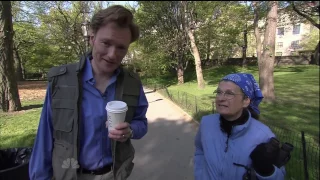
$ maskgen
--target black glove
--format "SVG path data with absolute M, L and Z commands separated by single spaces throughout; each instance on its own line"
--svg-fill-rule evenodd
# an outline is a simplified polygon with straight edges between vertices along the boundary
M 261 143 L 251 152 L 250 157 L 252 160 L 253 167 L 254 169 L 259 175 L 264 176 L 269 176 L 273 174 L 275 169 L 273 165 L 277 157 L 279 150 L 279 146 L 277 149 L 269 145 L 271 144 L 265 143 Z

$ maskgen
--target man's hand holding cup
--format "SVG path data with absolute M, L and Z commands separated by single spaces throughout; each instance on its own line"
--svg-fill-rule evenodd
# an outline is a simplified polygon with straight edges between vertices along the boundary
M 124 142 L 128 139 L 132 137 L 132 131 L 129 123 L 125 122 L 126 112 L 128 110 L 127 105 L 125 102 L 119 101 L 112 101 L 108 103 L 106 107 L 108 118 L 106 124 L 107 129 L 108 127 L 109 134 L 109 138 L 110 138 L 117 141 Z
M 118 124 L 115 128 L 114 130 L 109 130 L 109 138 L 110 138 L 117 141 L 124 142 L 128 139 L 131 138 L 132 134 L 132 131 L 129 124 L 127 122 L 123 122 L 123 123 Z M 107 126 L 107 123 L 106 124 Z

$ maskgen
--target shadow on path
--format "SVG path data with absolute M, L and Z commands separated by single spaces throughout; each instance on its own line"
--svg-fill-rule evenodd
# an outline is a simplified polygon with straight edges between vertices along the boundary
M 197 124 L 186 120 L 184 114 L 176 109 L 168 100 L 164 99 L 156 93 L 146 95 L 150 104 L 147 115 L 148 119 L 148 132 L 141 140 L 132 140 L 134 146 L 136 151 L 134 161 L 135 165 L 132 173 L 128 180 L 193 180 L 193 166 L 194 144 L 194 139 L 197 129 Z

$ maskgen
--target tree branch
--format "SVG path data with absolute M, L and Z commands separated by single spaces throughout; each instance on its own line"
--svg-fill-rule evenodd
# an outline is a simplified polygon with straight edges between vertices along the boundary
M 12 22 L 15 23 L 25 23 L 34 24 L 34 23 L 30 21 L 20 20 L 16 20 Z
M 59 11 L 61 15 L 63 15 L 64 18 L 67 24 L 70 24 L 68 18 L 67 17 L 63 12 L 63 11 L 60 6 L 60 3 L 56 5 L 58 6 L 58 11 Z
M 319 29 L 320 29 L 320 25 L 316 23 L 313 19 L 299 11 L 296 7 L 294 3 L 295 2 L 290 2 L 290 4 L 294 11 L 299 15 L 305 18 L 306 19 L 313 25 Z
M 188 59 L 185 64 L 185 65 L 184 69 L 183 67 L 184 71 L 187 69 L 189 63 Z

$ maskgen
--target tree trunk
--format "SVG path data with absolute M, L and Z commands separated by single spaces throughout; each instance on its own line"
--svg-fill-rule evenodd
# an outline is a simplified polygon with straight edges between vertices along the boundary
M 196 71 L 198 86 L 199 89 L 204 89 L 205 87 L 203 76 L 201 62 L 200 55 L 197 47 L 195 41 L 194 35 L 192 31 L 193 30 L 188 29 L 188 35 L 190 39 L 191 46 L 194 58 L 195 58 Z
M 267 23 L 265 32 L 264 36 L 263 47 L 263 51 L 261 60 L 259 62 L 259 81 L 260 87 L 264 96 L 264 100 L 267 101 L 271 102 L 275 100 L 274 85 L 274 80 L 273 73 L 274 69 L 275 53 L 275 38 L 277 22 L 277 17 L 278 1 L 270 1 L 268 7 L 269 5 L 269 11 L 267 17 Z
M 23 80 L 27 79 L 26 78 L 26 73 L 25 70 L 26 72 L 25 67 L 25 63 L 23 59 L 21 58 L 20 57 L 21 61 L 21 67 Z
M 192 53 L 194 57 L 195 61 L 196 71 L 198 87 L 200 89 L 204 89 L 205 87 L 202 70 L 200 54 L 195 41 L 194 31 L 196 24 L 192 17 L 194 9 L 193 9 L 189 7 L 188 9 L 188 3 L 186 0 L 185 2 L 181 2 L 181 3 L 184 8 L 184 29 L 188 35 L 190 41 Z M 186 12 L 191 11 L 188 13 Z
M 208 62 L 210 59 L 210 50 L 211 42 L 210 44 L 211 39 L 210 41 L 210 35 L 207 41 L 207 47 L 206 52 L 207 50 L 206 55 L 206 61 Z
M 211 25 L 209 24 L 207 28 L 208 39 L 207 40 L 207 47 L 206 52 L 207 50 L 206 54 L 207 58 L 206 56 L 206 61 L 207 63 L 210 59 L 211 49 L 211 35 L 212 37 L 211 29 Z
M 244 32 L 244 45 L 242 50 L 243 52 L 242 59 L 243 57 L 242 66 L 245 67 L 247 66 L 246 59 L 247 45 L 248 44 L 247 41 L 247 24 L 246 24 Z
M 19 97 L 18 88 L 14 69 L 13 48 L 13 31 L 12 16 L 12 12 L 11 1 L 0 1 L 0 10 L 1 14 L 0 23 L 0 45 L 1 43 L 0 50 L 0 108 L 5 112 L 10 111 L 16 111 L 21 109 L 21 103 Z
M 18 48 L 17 50 L 15 43 L 14 45 L 14 50 L 13 48 L 14 54 L 14 62 L 15 62 L 14 64 L 16 73 L 17 81 L 23 81 L 24 79 L 23 80 L 22 66 L 21 59 L 19 55 Z
M 319 46 L 320 42 L 318 42 L 318 43 L 315 50 L 313 55 L 315 62 L 316 65 L 319 65 L 319 49 L 320 47 Z
M 258 11 L 259 6 L 259 2 L 258 1 L 254 1 L 256 2 L 253 2 L 254 12 L 254 30 L 256 41 L 256 47 L 257 57 L 258 65 L 261 59 L 261 53 L 262 49 L 261 40 L 261 36 L 259 30 L 258 24 L 259 18 L 259 9 Z
M 184 84 L 184 72 L 183 61 L 179 59 L 179 61 L 177 67 L 177 71 L 178 85 Z

